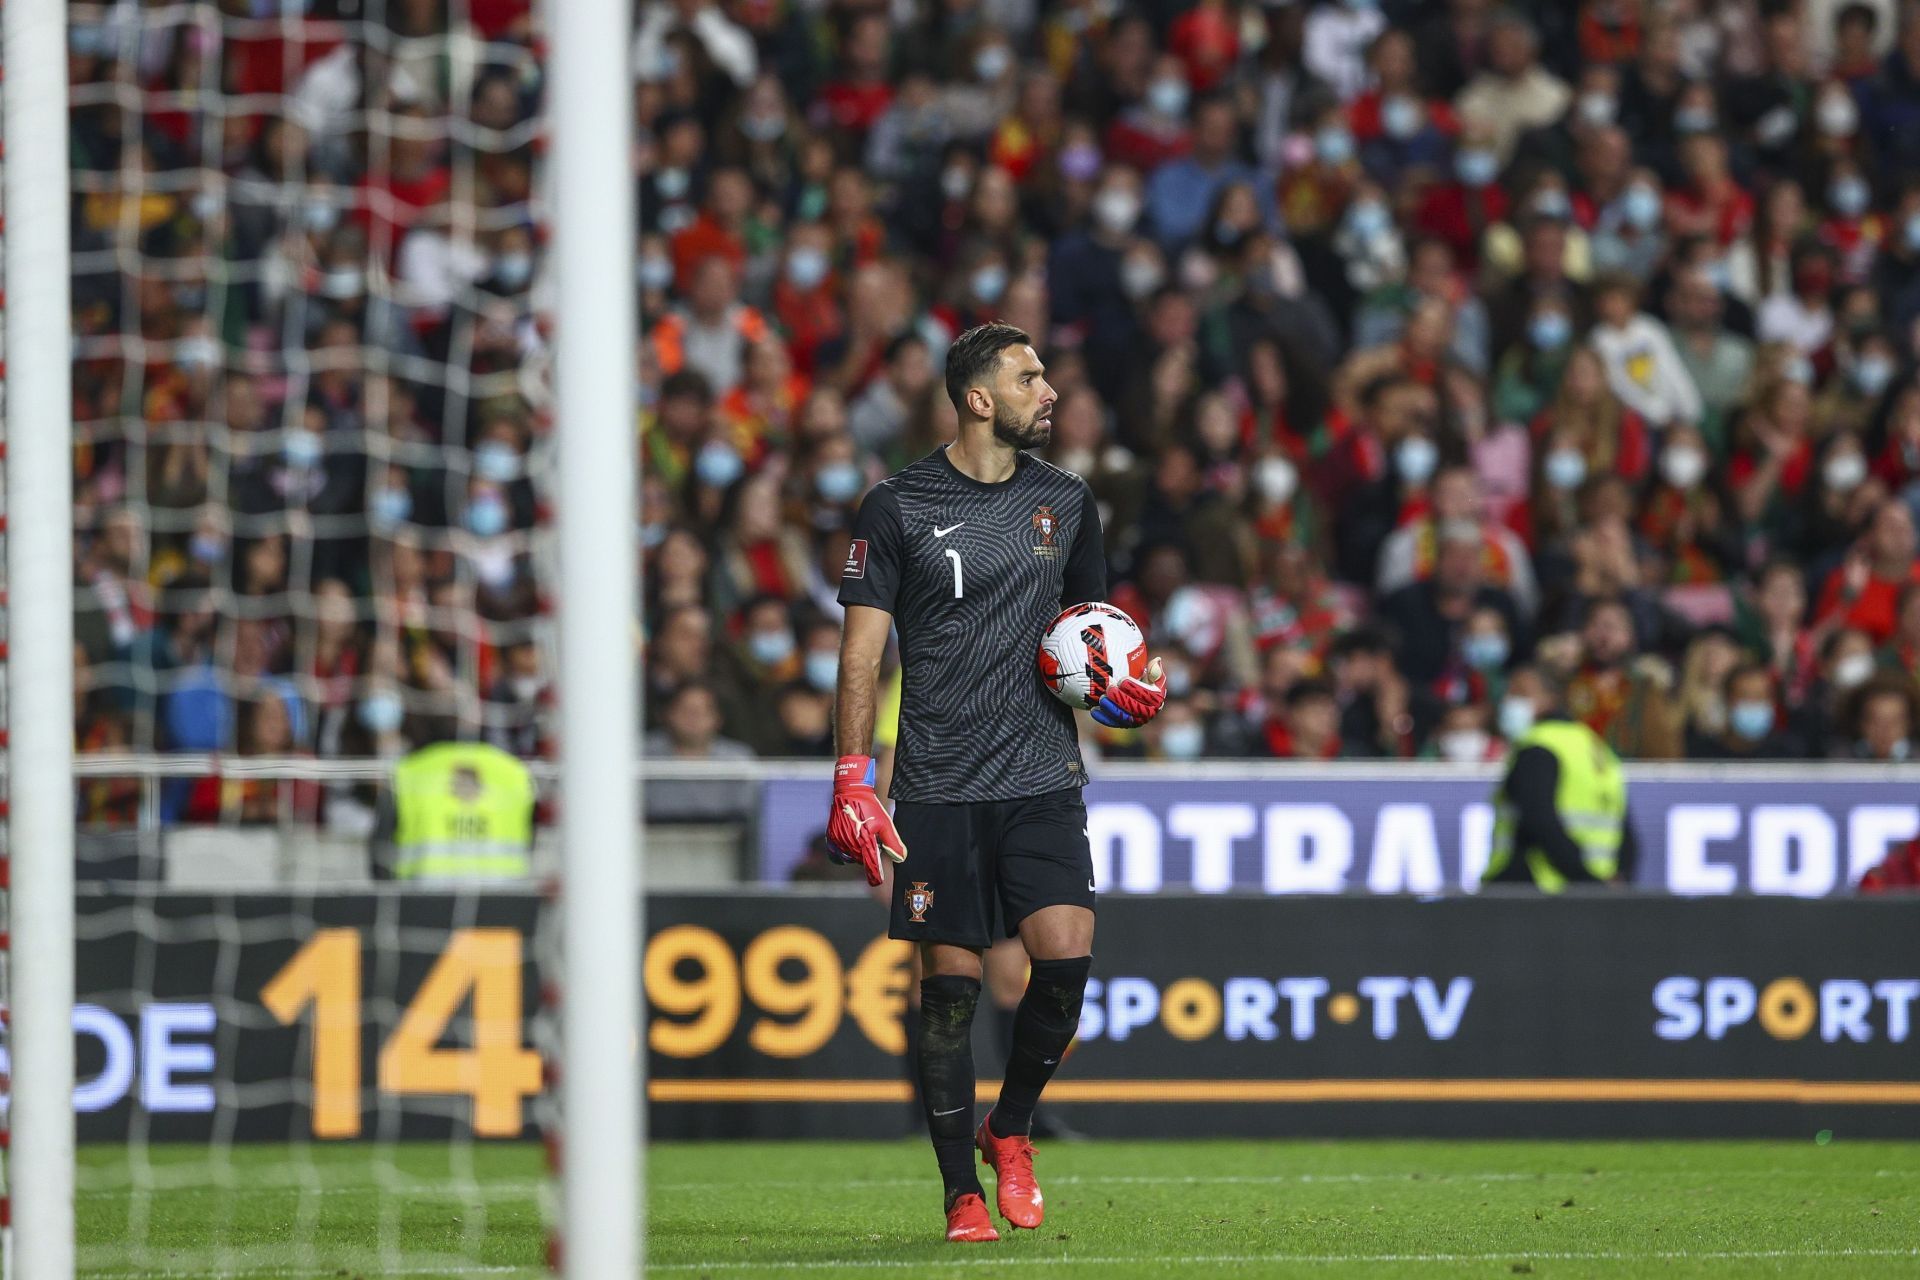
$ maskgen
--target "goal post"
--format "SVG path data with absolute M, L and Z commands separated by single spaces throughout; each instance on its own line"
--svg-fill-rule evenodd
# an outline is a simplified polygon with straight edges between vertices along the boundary
M 7 1181 L 12 1221 L 10 1274 L 25 1280 L 70 1280 L 74 1273 L 74 1117 L 70 1103 L 75 1067 L 71 1020 L 74 997 L 73 643 L 67 20 L 66 0 L 8 0 L 4 7 L 6 540 L 9 922 L 7 989 L 11 1087 Z
M 641 1274 L 643 1050 L 640 1038 L 640 807 L 634 767 L 638 746 L 636 482 L 635 212 L 631 154 L 632 97 L 628 34 L 631 10 L 624 0 L 548 0 L 552 61 L 552 256 L 556 289 L 555 406 L 558 435 L 559 671 L 562 880 L 560 892 L 563 979 L 560 1099 L 565 1137 L 561 1157 L 562 1266 L 570 1280 L 600 1280 Z

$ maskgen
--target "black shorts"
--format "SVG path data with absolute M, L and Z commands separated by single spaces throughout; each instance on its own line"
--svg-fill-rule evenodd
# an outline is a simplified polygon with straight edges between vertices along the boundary
M 1035 796 L 955 805 L 898 801 L 892 817 L 909 854 L 906 862 L 894 868 L 889 937 L 917 942 L 937 942 L 972 948 L 988 948 L 995 937 L 996 905 L 1005 937 L 1015 937 L 1021 920 L 1043 908 L 1062 904 L 1094 908 L 1095 892 L 1086 810 L 1078 787 Z

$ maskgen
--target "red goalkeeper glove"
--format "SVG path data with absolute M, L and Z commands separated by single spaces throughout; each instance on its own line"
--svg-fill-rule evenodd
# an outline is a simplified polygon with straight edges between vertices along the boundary
M 1138 728 L 1151 720 L 1164 705 L 1166 697 L 1166 680 L 1160 659 L 1155 658 L 1146 666 L 1146 681 L 1130 676 L 1109 684 L 1103 697 L 1091 710 L 1092 718 L 1100 724 L 1114 728 Z
M 827 831 L 830 853 L 843 862 L 861 864 L 870 885 L 877 886 L 883 881 L 881 853 L 896 864 L 906 861 L 907 850 L 874 788 L 875 767 L 872 758 L 862 755 L 843 756 L 836 764 L 830 816 Z

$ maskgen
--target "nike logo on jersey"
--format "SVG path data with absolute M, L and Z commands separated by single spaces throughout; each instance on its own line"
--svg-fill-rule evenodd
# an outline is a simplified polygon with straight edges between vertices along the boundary
M 1096 891 L 1096 886 L 1094 880 L 1090 878 L 1088 882 L 1088 888 L 1090 892 Z
M 966 522 L 961 522 L 943 529 L 936 526 L 933 530 L 933 535 L 937 538 L 943 538 L 948 534 L 961 527 Z

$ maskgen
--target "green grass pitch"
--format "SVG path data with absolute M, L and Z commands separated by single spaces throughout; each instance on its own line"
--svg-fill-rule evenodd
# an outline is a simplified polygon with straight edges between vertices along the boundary
M 825 1275 L 1116 1280 L 1216 1276 L 1407 1277 L 1883 1277 L 1920 1275 L 1920 1144 L 1837 1141 L 1832 1143 L 1254 1142 L 1046 1144 L 1037 1160 L 1049 1214 L 1039 1231 L 1006 1233 L 999 1245 L 947 1246 L 930 1153 L 921 1142 L 659 1145 L 651 1157 L 650 1274 L 723 1278 Z M 382 1275 L 467 1277 L 543 1275 L 542 1159 L 536 1147 L 490 1144 L 471 1146 L 164 1147 L 82 1149 L 78 1206 L 80 1275 L 106 1280 L 345 1280 Z

